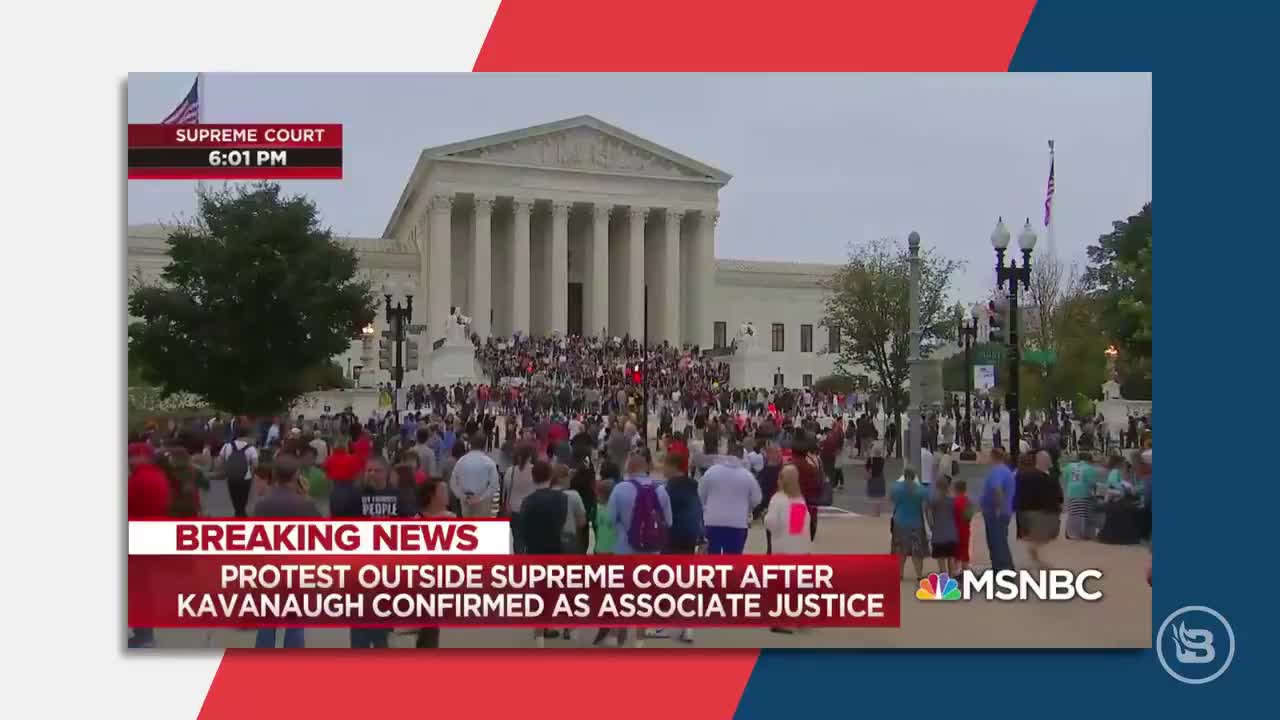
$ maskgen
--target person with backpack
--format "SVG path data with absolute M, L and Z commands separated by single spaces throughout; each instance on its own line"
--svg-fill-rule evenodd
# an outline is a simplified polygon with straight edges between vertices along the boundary
M 254 445 L 253 429 L 246 424 L 240 431 L 240 437 L 229 442 L 223 446 L 219 454 L 218 465 L 221 469 L 226 481 L 235 516 L 239 518 L 248 517 L 248 503 L 255 471 L 259 461 L 258 451 Z
M 670 497 L 666 489 L 650 476 L 651 456 L 648 447 L 639 447 L 628 455 L 623 481 L 615 487 L 608 501 L 607 516 L 618 530 L 614 547 L 614 554 L 657 554 L 668 548 L 669 532 L 673 519 Z M 620 629 L 617 643 L 625 643 L 627 634 L 626 629 Z M 637 630 L 636 647 L 643 646 L 643 630 Z

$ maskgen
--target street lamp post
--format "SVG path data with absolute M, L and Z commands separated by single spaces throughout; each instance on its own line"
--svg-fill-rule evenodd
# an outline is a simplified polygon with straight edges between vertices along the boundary
M 1006 267 L 1004 256 L 1010 240 L 1010 234 L 1000 217 L 990 239 L 997 256 L 996 272 L 998 288 L 1007 288 L 1009 303 L 1008 341 L 1009 367 L 1010 375 L 1006 403 L 1009 414 L 1009 455 L 1016 459 L 1020 451 L 1020 433 L 1019 378 L 1021 350 L 1018 335 L 1019 312 L 1018 307 L 1019 285 L 1029 290 L 1031 271 L 1031 255 L 1037 240 L 1028 218 L 1018 236 L 1018 242 L 1023 258 L 1022 266 L 1018 265 L 1016 258 L 1011 258 Z
M 392 298 L 395 293 L 395 286 L 388 282 L 383 287 L 386 314 L 395 347 L 394 354 L 394 365 L 392 370 L 394 386 L 394 391 L 392 399 L 392 407 L 395 420 L 399 423 L 399 398 L 404 374 L 403 355 L 403 348 L 408 326 L 412 318 L 412 304 L 413 296 L 411 292 L 405 292 L 406 303 L 403 307 L 398 301 L 392 306 Z
M 921 409 L 923 405 L 921 374 L 919 367 L 921 361 L 920 352 L 922 333 L 920 325 L 920 286 L 921 282 L 920 237 L 918 233 L 913 231 L 908 236 L 909 264 L 909 332 L 908 359 L 911 387 L 907 412 L 908 434 L 907 432 L 906 465 L 915 469 L 919 478 L 922 471 L 920 464 L 921 460 L 922 426 Z
M 973 377 L 972 373 L 971 356 L 972 347 L 977 338 L 977 312 L 975 308 L 970 322 L 966 323 L 963 317 L 959 321 L 958 336 L 964 349 L 965 403 L 963 420 L 964 430 L 962 434 L 964 447 L 960 455 L 961 460 L 971 461 L 976 460 L 976 454 L 973 449 L 973 443 L 971 417 L 971 398 Z

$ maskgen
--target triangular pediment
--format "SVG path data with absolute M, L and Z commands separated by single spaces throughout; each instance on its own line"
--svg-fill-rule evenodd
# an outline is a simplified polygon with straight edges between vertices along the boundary
M 706 180 L 725 182 L 730 178 L 727 174 L 589 116 L 581 117 L 437 148 L 430 154 L 436 158 L 453 158 L 501 164 Z

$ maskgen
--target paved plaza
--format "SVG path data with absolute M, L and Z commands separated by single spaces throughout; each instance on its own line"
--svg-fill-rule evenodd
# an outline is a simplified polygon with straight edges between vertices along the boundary
M 785 636 L 762 629 L 698 628 L 695 647 L 730 648 L 782 647 L 811 648 L 1148 648 L 1151 642 L 1151 592 L 1145 580 L 1150 554 L 1145 546 L 1117 546 L 1060 539 L 1049 545 L 1043 555 L 1055 567 L 1079 570 L 1093 567 L 1102 571 L 1100 602 L 991 602 L 980 600 L 949 602 L 918 602 L 910 562 L 907 581 L 902 583 L 901 627 L 894 629 L 816 629 Z M 814 549 L 815 553 L 883 553 L 889 549 L 889 517 L 871 517 L 863 492 L 861 469 L 849 478 L 845 491 L 836 495 L 836 507 L 823 512 Z M 524 629 L 444 629 L 441 634 L 442 648 L 534 648 L 533 633 Z M 202 648 L 253 647 L 254 631 L 226 630 L 161 630 L 157 630 L 158 648 Z M 349 648 L 349 635 L 345 629 L 306 630 L 307 647 Z M 972 525 L 972 560 L 978 569 L 990 565 L 980 516 Z M 589 647 L 595 629 L 578 629 L 574 640 L 547 640 L 547 648 Z M 223 485 L 216 483 L 208 495 L 206 507 L 213 513 L 230 510 Z M 764 553 L 764 532 L 758 525 L 750 531 L 747 553 Z M 412 633 L 394 633 L 390 643 L 395 647 L 413 647 Z M 685 646 L 674 639 L 649 639 L 646 648 Z M 985 467 L 965 464 L 961 474 L 980 479 Z M 1025 548 L 1013 541 L 1015 563 L 1025 563 Z M 980 482 L 970 481 L 971 494 L 979 491 Z M 926 572 L 932 568 L 932 561 L 926 560 Z

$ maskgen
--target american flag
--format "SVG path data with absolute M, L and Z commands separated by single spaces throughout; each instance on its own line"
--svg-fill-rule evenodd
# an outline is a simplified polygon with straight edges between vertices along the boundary
M 189 91 L 182 101 L 160 124 L 197 124 L 200 118 L 199 93 L 199 78 L 197 77 Z
M 1054 161 L 1051 156 L 1051 165 L 1047 183 L 1046 196 L 1044 204 L 1044 223 L 1045 227 L 1049 227 L 1051 222 L 1052 203 L 1055 190 L 1054 169 Z

